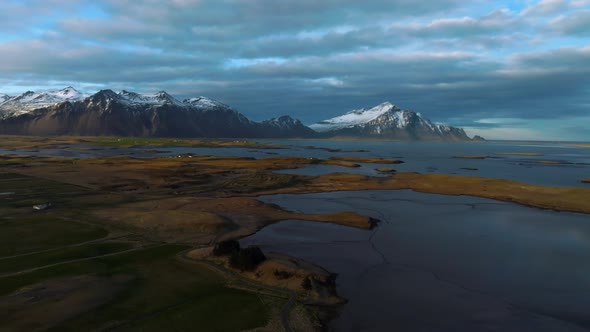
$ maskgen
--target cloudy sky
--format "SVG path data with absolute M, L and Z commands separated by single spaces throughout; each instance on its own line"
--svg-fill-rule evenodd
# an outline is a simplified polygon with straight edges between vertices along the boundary
M 12 94 L 71 85 L 87 93 L 106 88 L 150 92 L 165 90 L 179 98 L 202 95 L 227 103 L 256 121 L 288 113 L 309 124 L 354 109 L 390 101 L 402 108 L 418 111 L 435 121 L 465 127 L 469 133 L 502 139 L 539 139 L 590 140 L 590 0 L 507 0 L 503 1 L 417 0 L 121 0 L 2 0 L 0 7 L 0 92 Z

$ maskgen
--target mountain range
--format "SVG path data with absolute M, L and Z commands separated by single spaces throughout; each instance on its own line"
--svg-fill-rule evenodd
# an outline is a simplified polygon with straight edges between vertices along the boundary
M 229 106 L 205 97 L 198 97 L 179 100 L 164 91 L 151 94 L 143 94 L 127 91 L 102 90 L 92 95 L 84 94 L 70 86 L 63 89 L 37 92 L 29 91 L 17 96 L 0 94 L 0 134 L 33 135 L 149 136 L 168 137 L 287 138 L 291 137 L 322 138 L 339 136 L 415 140 L 443 140 L 458 141 L 471 140 L 462 129 L 433 123 L 416 112 L 401 109 L 388 102 L 369 108 L 350 111 L 343 115 L 306 126 L 300 121 L 289 116 L 283 116 L 259 122 L 252 121 Z

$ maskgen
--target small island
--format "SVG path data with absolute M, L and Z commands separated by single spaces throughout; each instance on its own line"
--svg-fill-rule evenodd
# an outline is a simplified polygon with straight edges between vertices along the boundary
M 391 174 L 396 173 L 396 170 L 391 168 L 376 168 L 375 170 L 380 173 L 386 173 Z

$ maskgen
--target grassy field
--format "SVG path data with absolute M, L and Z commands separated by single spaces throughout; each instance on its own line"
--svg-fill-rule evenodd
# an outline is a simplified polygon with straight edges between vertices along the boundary
M 61 262 L 105 255 L 127 250 L 133 248 L 132 244 L 123 242 L 102 242 L 68 247 L 61 249 L 40 252 L 28 255 L 20 256 L 4 259 L 0 259 L 0 275 L 13 272 L 23 271 L 37 267 L 47 266 Z
M 218 147 L 232 147 L 255 148 L 260 148 L 262 149 L 279 147 L 275 145 L 265 144 L 261 144 L 254 141 L 229 139 L 184 139 L 168 138 L 146 137 L 93 137 L 89 138 L 81 138 L 82 142 L 98 146 L 115 147 L 130 147 L 134 146 L 159 147 L 209 147 L 213 148 Z
M 124 253 L 119 255 L 66 264 L 39 270 L 19 276 L 0 278 L 0 294 L 16 297 L 25 290 L 39 288 L 49 288 L 42 283 L 48 280 L 67 282 L 67 277 L 86 276 L 93 276 L 104 279 L 100 292 L 112 294 L 106 299 L 101 298 L 99 294 L 90 294 L 85 298 L 78 298 L 79 292 L 60 293 L 59 298 L 49 295 L 45 297 L 41 296 L 33 303 L 28 303 L 24 308 L 30 314 L 31 324 L 24 326 L 28 328 L 51 327 L 55 331 L 77 331 L 94 330 L 103 327 L 117 327 L 113 330 L 147 330 L 154 331 L 172 324 L 182 330 L 191 326 L 197 326 L 207 331 L 238 331 L 264 325 L 268 320 L 269 307 L 264 304 L 256 294 L 226 287 L 222 277 L 205 268 L 177 261 L 174 255 L 187 248 L 182 246 L 166 245 Z M 44 314 L 57 307 L 61 311 L 71 310 L 63 302 L 81 307 L 86 307 L 100 299 L 101 305 L 51 326 L 42 324 L 51 320 Z M 3 323 L 3 328 L 9 330 L 13 327 L 23 327 L 24 322 L 18 318 L 23 308 L 17 300 L 7 304 L 0 301 L 0 319 Z M 117 290 L 115 279 L 125 276 L 128 282 Z M 22 297 L 30 297 L 27 293 Z
M 157 315 L 133 322 L 122 327 L 120 331 L 152 331 L 156 332 L 169 330 L 178 331 L 188 331 L 195 330 L 196 326 L 208 331 L 239 331 L 263 326 L 267 320 L 267 308 L 254 297 L 252 293 L 225 288 L 211 287 L 207 292 L 203 291 L 199 296 L 198 300 L 186 302 L 162 312 Z M 228 317 L 226 319 L 220 317 Z
M 274 144 L 260 143 L 254 141 L 239 139 L 229 139 L 188 138 L 186 139 L 170 138 L 152 137 L 122 137 L 100 136 L 96 137 L 88 136 L 79 137 L 73 136 L 41 137 L 26 136 L 0 135 L 0 148 L 26 150 L 33 151 L 38 149 L 51 148 L 86 149 L 79 145 L 84 145 L 96 147 L 102 147 L 123 148 L 135 146 L 166 147 L 231 147 L 263 149 L 272 148 L 282 148 L 283 146 Z
M 16 255 L 65 246 L 101 238 L 107 235 L 107 231 L 101 228 L 87 225 L 71 221 L 63 220 L 56 216 L 46 215 L 40 215 L 21 219 L 0 220 L 0 257 Z
M 254 293 L 225 287 L 223 281 L 217 274 L 202 267 L 179 262 L 169 256 L 158 259 L 138 259 L 132 271 L 125 271 L 125 273 L 132 273 L 136 278 L 133 286 L 121 297 L 107 306 L 60 326 L 60 331 L 77 331 L 86 330 L 117 321 L 121 330 L 161 331 L 166 330 L 187 330 L 196 329 L 206 331 L 238 331 L 264 325 L 268 319 L 268 309 Z M 119 261 L 114 267 L 121 266 Z
M 112 194 L 50 180 L 11 173 L 0 173 L 0 331 L 30 331 L 34 330 L 83 331 L 99 329 L 145 331 L 179 330 L 196 329 L 206 331 L 239 331 L 265 325 L 269 320 L 272 312 L 277 313 L 276 304 L 263 303 L 260 296 L 248 291 L 228 287 L 225 278 L 203 266 L 179 261 L 176 256 L 189 246 L 152 242 L 139 235 L 130 233 L 123 225 L 106 224 L 86 213 L 93 209 L 144 200 L 151 201 L 151 197 Z M 52 209 L 36 212 L 31 206 L 51 201 Z M 106 240 L 113 232 L 118 233 L 117 242 Z

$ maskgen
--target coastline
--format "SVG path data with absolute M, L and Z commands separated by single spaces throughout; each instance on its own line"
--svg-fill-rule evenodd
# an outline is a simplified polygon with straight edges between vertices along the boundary
M 256 197 L 279 194 L 299 194 L 371 190 L 412 190 L 418 192 L 455 196 L 462 195 L 486 198 L 544 209 L 590 214 L 590 188 L 556 187 L 528 184 L 523 182 L 474 176 L 402 172 L 380 177 L 343 173 L 333 173 L 315 176 L 278 174 L 274 171 L 318 164 L 352 167 L 348 162 L 367 162 L 398 163 L 394 160 L 372 158 L 338 157 L 337 160 L 295 157 L 277 157 L 267 158 L 192 156 L 158 157 L 142 160 L 125 156 L 81 159 L 69 158 L 47 158 L 2 155 L 0 165 L 2 171 L 79 186 L 88 190 L 90 197 L 80 197 L 74 205 L 110 226 L 131 228 L 149 238 L 173 243 L 210 244 L 223 240 L 244 238 L 275 222 L 292 219 L 329 223 L 364 229 L 374 228 L 375 221 L 366 216 L 350 212 L 327 214 L 307 214 L 285 210 L 277 206 L 260 202 Z M 103 203 L 105 196 L 114 201 L 113 207 Z M 61 213 L 57 203 L 54 212 Z

